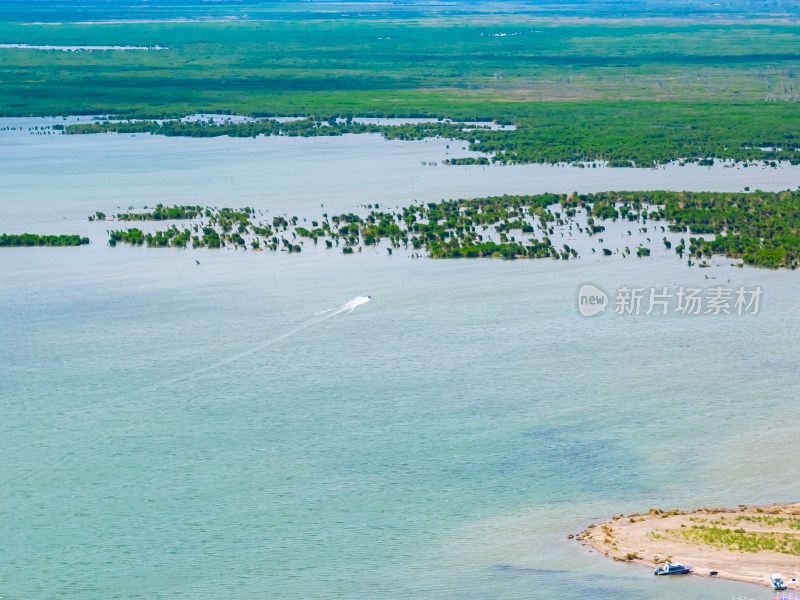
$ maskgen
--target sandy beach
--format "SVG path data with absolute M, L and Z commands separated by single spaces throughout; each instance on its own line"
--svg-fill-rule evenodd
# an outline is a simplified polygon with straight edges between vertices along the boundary
M 780 573 L 789 589 L 800 589 L 800 570 L 798 555 L 800 548 L 800 503 L 756 507 L 720 508 L 705 508 L 693 511 L 666 511 L 652 508 L 648 513 L 614 517 L 608 521 L 588 528 L 576 539 L 613 559 L 637 563 L 653 568 L 667 560 L 692 566 L 692 574 L 705 577 L 713 577 L 758 584 L 769 585 L 768 578 L 771 573 Z

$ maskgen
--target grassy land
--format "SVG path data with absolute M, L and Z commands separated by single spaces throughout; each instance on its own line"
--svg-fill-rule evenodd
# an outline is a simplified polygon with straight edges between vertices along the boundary
M 752 103 L 797 99 L 794 76 L 800 61 L 800 31 L 789 25 L 740 25 L 570 24 L 526 22 L 509 15 L 500 22 L 433 18 L 329 20 L 283 19 L 279 21 L 215 23 L 154 23 L 37 25 L 0 23 L 0 41 L 31 44 L 158 45 L 170 47 L 162 51 L 69 53 L 2 48 L 0 112 L 6 115 L 110 112 L 131 115 L 176 115 L 199 110 L 284 114 L 313 114 L 348 111 L 358 114 L 403 114 L 492 115 L 506 119 L 525 115 L 518 105 L 538 101 L 610 101 Z
M 677 158 L 800 159 L 794 149 L 800 133 L 795 80 L 800 61 L 800 28 L 783 24 L 693 24 L 542 21 L 524 14 L 433 16 L 414 11 L 403 16 L 341 17 L 295 12 L 274 20 L 219 22 L 170 22 L 38 25 L 27 23 L 0 23 L 0 43 L 165 46 L 166 50 L 71 52 L 0 48 L 0 113 L 5 116 L 109 113 L 126 117 L 174 117 L 196 112 L 216 112 L 255 115 L 376 116 L 437 116 L 462 120 L 493 119 L 517 123 L 518 131 L 483 134 L 473 148 L 495 154 L 503 162 L 542 162 L 605 159 L 647 165 Z M 765 155 L 758 146 L 780 147 L 780 151 Z
M 0 48 L 0 115 L 109 114 L 131 117 L 179 116 L 200 111 L 255 115 L 432 116 L 460 119 L 495 119 L 519 124 L 518 132 L 483 135 L 474 148 L 498 154 L 498 160 L 522 162 L 580 161 L 597 159 L 633 161 L 642 166 L 675 158 L 795 159 L 795 140 L 800 140 L 800 114 L 796 109 L 795 75 L 800 64 L 800 29 L 784 24 L 692 24 L 539 22 L 524 15 L 433 17 L 418 14 L 413 18 L 284 18 L 273 21 L 123 23 L 43 25 L 0 22 L 0 42 L 34 44 L 168 46 L 164 51 L 63 52 Z M 765 156 L 757 146 L 781 147 L 783 152 Z
M 715 547 L 735 551 L 750 552 L 771 551 L 800 556 L 800 537 L 796 534 L 786 532 L 758 531 L 749 531 L 743 528 L 735 528 L 715 526 L 693 525 L 689 528 L 669 532 L 694 543 L 698 542 Z

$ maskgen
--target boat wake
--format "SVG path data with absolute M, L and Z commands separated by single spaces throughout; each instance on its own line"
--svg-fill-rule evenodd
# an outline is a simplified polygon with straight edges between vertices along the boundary
M 351 313 L 358 307 L 371 301 L 371 296 L 367 295 L 368 296 L 358 296 L 338 307 L 321 311 L 315 314 L 315 316 L 325 315 L 324 319 L 335 315 L 343 313 Z
M 371 295 L 356 297 L 340 306 L 318 312 L 301 324 L 294 328 L 243 352 L 237 354 L 210 366 L 201 368 L 189 373 L 162 383 L 159 387 L 163 387 L 218 368 L 236 361 L 269 347 L 290 337 L 312 326 L 320 323 L 338 315 L 351 313 L 358 307 L 371 301 Z

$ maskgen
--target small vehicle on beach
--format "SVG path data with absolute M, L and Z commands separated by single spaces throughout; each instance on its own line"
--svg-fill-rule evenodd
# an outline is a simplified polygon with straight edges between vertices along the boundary
M 776 573 L 769 576 L 769 580 L 774 590 L 786 590 L 786 585 L 779 574 Z
M 668 561 L 661 566 L 657 567 L 654 571 L 654 575 L 670 575 L 685 574 L 690 572 L 692 566 L 685 566 L 681 564 L 677 563 L 672 563 Z

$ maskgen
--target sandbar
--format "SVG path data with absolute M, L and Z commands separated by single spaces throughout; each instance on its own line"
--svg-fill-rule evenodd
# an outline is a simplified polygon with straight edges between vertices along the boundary
M 693 566 L 690 574 L 764 585 L 769 585 L 768 576 L 773 573 L 780 573 L 789 589 L 800 590 L 800 502 L 753 507 L 741 506 L 734 509 L 722 508 L 707 508 L 689 511 L 651 509 L 648 513 L 616 516 L 610 520 L 590 527 L 576 538 L 583 543 L 613 559 L 641 564 L 653 568 L 667 560 Z

